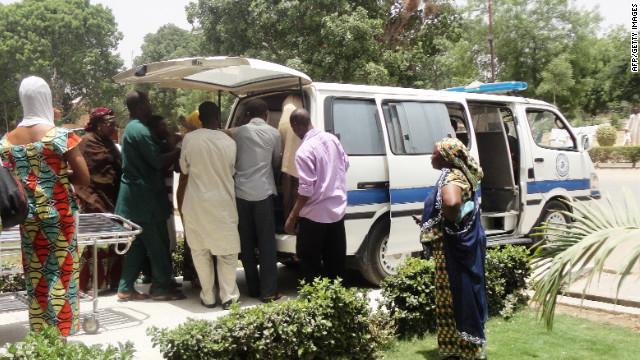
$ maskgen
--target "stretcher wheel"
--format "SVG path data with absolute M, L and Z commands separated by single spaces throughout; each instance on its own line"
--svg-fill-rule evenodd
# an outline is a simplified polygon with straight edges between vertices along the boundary
M 88 334 L 96 334 L 98 331 L 99 327 L 99 323 L 97 319 L 96 319 L 94 315 L 85 318 L 82 325 L 83 326 L 83 330 Z

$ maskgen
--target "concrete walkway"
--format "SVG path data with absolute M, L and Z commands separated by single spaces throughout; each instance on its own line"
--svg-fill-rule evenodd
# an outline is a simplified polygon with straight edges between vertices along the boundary
M 633 247 L 632 242 L 626 242 L 614 250 L 604 265 L 604 272 L 599 276 L 595 276 L 589 285 L 587 275 L 581 277 L 574 281 L 567 291 L 566 295 L 576 298 L 583 298 L 584 291 L 584 299 L 630 307 L 635 307 L 640 309 L 640 262 L 637 262 L 629 274 L 620 285 L 619 291 L 618 286 L 621 278 L 620 274 L 621 266 L 629 256 Z M 638 238 L 636 244 L 640 241 Z

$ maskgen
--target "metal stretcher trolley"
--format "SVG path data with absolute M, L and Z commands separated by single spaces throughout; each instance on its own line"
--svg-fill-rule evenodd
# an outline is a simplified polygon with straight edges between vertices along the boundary
M 82 325 L 85 332 L 89 334 L 96 334 L 99 328 L 99 323 L 97 319 L 98 295 L 98 267 L 99 263 L 97 254 L 98 246 L 103 245 L 111 245 L 115 244 L 115 250 L 117 254 L 122 255 L 127 252 L 136 236 L 142 232 L 142 228 L 138 225 L 128 220 L 117 215 L 106 213 L 94 213 L 90 214 L 79 214 L 79 222 L 77 238 L 78 245 L 93 245 L 92 263 L 93 269 L 93 293 L 90 298 L 93 304 L 93 308 L 91 314 L 84 317 Z M 18 226 L 7 230 L 3 230 L 0 236 L 0 255 L 4 256 L 9 255 L 21 253 L 20 236 L 20 231 Z M 17 296 L 20 300 L 26 303 L 26 296 Z M 118 244 L 125 244 L 124 249 L 119 249 Z

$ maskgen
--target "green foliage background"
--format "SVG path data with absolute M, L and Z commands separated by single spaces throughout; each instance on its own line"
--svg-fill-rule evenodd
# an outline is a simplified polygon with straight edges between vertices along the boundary
M 486 0 L 468 0 L 462 4 L 451 0 L 262 0 L 246 1 L 224 0 L 194 0 L 184 9 L 193 29 L 185 30 L 169 23 L 145 37 L 141 55 L 134 60 L 134 65 L 180 57 L 221 55 L 254 57 L 283 64 L 305 72 L 317 81 L 355 83 L 436 89 L 467 84 L 475 80 L 490 82 L 490 59 L 486 18 L 488 12 Z M 598 10 L 581 7 L 569 0 L 502 0 L 494 2 L 493 10 L 497 81 L 527 81 L 530 89 L 521 95 L 552 101 L 577 125 L 606 112 L 616 119 L 625 118 L 640 102 L 636 89 L 640 86 L 640 78 L 629 71 L 630 49 L 625 28 L 621 26 L 602 30 Z M 111 77 L 122 69 L 123 63 L 115 51 L 122 38 L 110 9 L 82 0 L 24 0 L 0 6 L 0 78 L 5 79 L 0 86 L 0 128 L 6 131 L 21 114 L 17 92 L 19 80 L 34 73 L 48 80 L 54 92 L 54 105 L 63 108 L 64 121 L 70 122 L 93 106 L 112 106 L 123 120 L 127 117 L 122 100 L 127 88 L 113 84 Z M 155 111 L 172 121 L 191 112 L 204 100 L 217 100 L 217 94 L 185 90 L 142 88 L 150 91 Z M 234 98 L 223 96 L 223 109 L 228 108 Z

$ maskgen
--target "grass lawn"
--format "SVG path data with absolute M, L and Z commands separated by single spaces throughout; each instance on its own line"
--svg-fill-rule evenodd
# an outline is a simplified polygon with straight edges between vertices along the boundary
M 520 312 L 510 320 L 506 321 L 501 318 L 492 318 L 487 325 L 488 351 L 487 356 L 489 360 L 500 359 L 637 359 L 640 353 L 640 333 L 621 327 L 603 324 L 561 314 L 556 314 L 553 332 L 547 332 L 543 324 L 537 321 L 534 310 L 526 310 Z M 402 341 L 397 342 L 395 346 L 384 354 L 384 359 L 439 359 L 435 335 L 431 335 L 422 340 Z

